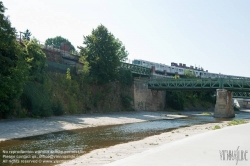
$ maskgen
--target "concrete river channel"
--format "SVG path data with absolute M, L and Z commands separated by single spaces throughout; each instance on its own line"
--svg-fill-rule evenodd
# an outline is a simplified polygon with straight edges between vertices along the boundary
M 192 115 L 184 118 L 174 119 L 158 120 L 127 124 L 97 127 L 95 127 L 57 132 L 41 135 L 22 138 L 9 140 L 0 142 L 0 165 L 16 165 L 20 166 L 25 165 L 55 165 L 55 163 L 49 164 L 51 162 L 56 160 L 56 161 L 60 162 L 73 159 L 79 156 L 90 152 L 91 150 L 108 147 L 114 145 L 142 139 L 150 136 L 160 134 L 164 132 L 169 132 L 174 129 L 192 125 L 218 122 L 226 119 L 216 119 L 212 116 L 199 115 Z M 250 114 L 242 112 L 238 113 L 236 111 L 236 115 L 235 119 L 250 119 Z M 48 164 L 39 164 L 40 159 L 48 161 Z

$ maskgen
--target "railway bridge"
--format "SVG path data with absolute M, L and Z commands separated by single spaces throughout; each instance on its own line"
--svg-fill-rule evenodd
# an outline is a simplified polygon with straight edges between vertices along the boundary
M 179 79 L 173 79 L 167 78 L 169 79 L 149 79 L 148 84 L 148 88 L 152 90 L 164 90 L 168 91 L 179 90 L 199 90 L 203 91 L 208 90 L 216 90 L 216 97 L 217 95 L 216 101 L 214 117 L 221 118 L 230 118 L 235 116 L 234 111 L 232 104 L 232 97 L 239 98 L 250 98 L 250 79 L 235 79 L 221 78 L 217 78 L 213 79 L 205 78 Z
M 212 90 L 216 91 L 216 96 L 217 96 L 216 100 L 215 111 L 214 116 L 220 118 L 230 118 L 235 116 L 234 111 L 232 104 L 232 97 L 239 98 L 250 99 L 250 78 L 240 78 L 236 79 L 224 78 L 182 78 L 178 79 L 163 77 L 155 79 L 154 77 L 154 69 L 152 69 L 132 64 L 126 63 L 122 63 L 120 67 L 129 70 L 134 74 L 142 76 L 146 76 L 149 77 L 148 82 L 148 89 L 159 91 L 166 91 L 183 90 L 187 91 L 190 90 L 195 91 L 199 90 L 201 91 Z

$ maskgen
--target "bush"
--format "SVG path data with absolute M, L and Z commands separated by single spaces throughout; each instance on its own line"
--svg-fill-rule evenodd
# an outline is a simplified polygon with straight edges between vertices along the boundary
M 131 105 L 132 98 L 131 97 L 126 95 L 120 94 L 121 102 L 123 108 L 127 110 L 131 110 L 132 106 Z
M 63 115 L 64 114 L 64 110 L 61 102 L 59 101 L 55 101 L 57 102 L 54 102 L 52 106 L 53 114 L 57 116 Z
M 40 85 L 32 82 L 29 82 L 25 85 L 24 90 L 21 96 L 21 103 L 22 107 L 26 109 L 28 112 L 27 111 L 28 116 L 39 117 L 45 117 L 50 116 L 53 114 L 52 109 L 51 111 L 52 105 L 51 98 L 48 92 Z

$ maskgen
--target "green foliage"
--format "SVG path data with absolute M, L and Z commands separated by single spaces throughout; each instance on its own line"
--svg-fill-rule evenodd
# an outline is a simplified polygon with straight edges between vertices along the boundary
M 130 86 L 132 86 L 133 82 L 133 78 L 132 73 L 130 70 L 126 70 L 120 69 L 119 72 L 119 79 L 118 77 L 119 82 L 123 85 Z
M 53 105 L 58 105 L 57 102 L 61 101 L 62 106 L 62 110 L 58 109 L 61 107 L 56 108 L 60 111 L 58 111 L 53 109 L 54 114 L 56 115 L 61 114 L 57 112 L 60 112 L 68 114 L 79 113 L 83 113 L 84 111 L 84 105 L 85 101 L 83 100 L 83 96 L 85 95 L 81 89 L 80 88 L 80 83 L 79 82 L 75 80 L 74 75 L 72 75 L 70 80 L 65 78 L 65 74 L 56 73 L 52 72 L 48 72 L 47 75 L 48 75 L 48 79 L 46 83 L 45 84 L 47 90 L 52 96 L 51 95 L 52 100 L 55 104 Z
M 2 1 L 0 1 L 0 65 L 0 118 L 6 118 L 10 116 L 18 99 L 22 92 L 24 84 L 25 84 L 28 78 L 28 68 L 26 64 L 25 57 L 26 56 L 23 49 L 15 40 L 16 36 L 15 35 L 15 28 L 11 27 L 11 24 L 7 17 L 4 16 L 5 8 Z
M 120 94 L 121 102 L 122 105 L 125 110 L 132 110 L 132 108 L 131 103 L 133 99 L 129 96 L 128 95 Z
M 23 39 L 30 41 L 30 38 L 32 34 L 31 33 L 28 29 L 24 32 Z
M 32 81 L 36 81 L 41 83 L 44 81 L 46 64 L 46 56 L 44 52 L 42 51 L 41 47 L 38 43 L 36 39 L 32 39 L 32 40 L 27 42 L 26 45 L 26 50 L 27 56 L 26 60 L 30 68 L 30 80 Z
M 239 125 L 240 124 L 244 124 L 248 122 L 244 120 L 238 120 L 234 119 L 234 120 L 228 123 L 228 126 Z
M 126 59 L 128 54 L 123 45 L 122 42 L 117 39 L 109 32 L 107 28 L 102 25 L 100 25 L 95 29 L 93 30 L 91 35 L 84 37 L 84 42 L 82 43 L 86 46 L 84 47 L 80 47 L 81 50 L 80 53 L 82 56 L 86 57 L 86 59 L 89 63 L 89 73 L 95 83 L 103 84 L 116 80 L 118 77 L 118 66 L 120 66 L 120 61 L 122 61 Z
M 186 70 L 185 70 L 184 74 L 184 78 L 196 78 L 196 76 L 193 71 L 192 71 L 188 69 Z
M 49 93 L 45 90 L 43 86 L 36 83 L 30 82 L 29 82 L 25 85 L 23 93 L 21 97 L 21 104 L 23 108 L 27 109 L 28 113 L 29 116 L 38 117 L 50 116 L 53 114 L 52 107 L 52 101 Z
M 220 129 L 222 128 L 218 125 L 215 125 L 214 128 L 214 130 L 219 129 Z
M 174 74 L 176 75 L 172 77 L 175 79 L 179 79 L 181 77 L 177 74 Z
M 89 63 L 86 58 L 88 57 L 84 56 L 81 56 L 79 59 L 79 61 L 82 65 L 83 63 L 83 68 L 81 70 L 82 74 L 86 76 L 90 73 L 89 72 L 90 68 Z
M 71 68 L 67 68 L 66 77 L 67 80 L 71 80 L 70 69 Z
M 64 111 L 62 103 L 59 101 L 57 101 L 53 103 L 52 106 L 53 114 L 57 116 L 63 115 L 64 113 Z
M 202 112 L 202 115 L 207 116 L 212 116 L 214 114 L 210 112 Z
M 166 94 L 166 102 L 167 106 L 177 110 L 181 110 L 184 109 L 184 97 L 182 92 L 180 91 L 170 91 L 172 92 L 167 91 Z
M 46 39 L 45 44 L 46 45 L 53 45 L 54 47 L 59 49 L 60 48 L 62 43 L 65 43 L 69 45 L 70 49 L 70 51 L 75 51 L 75 48 L 68 39 L 64 38 L 60 36 L 55 36 L 57 37 L 51 38 Z

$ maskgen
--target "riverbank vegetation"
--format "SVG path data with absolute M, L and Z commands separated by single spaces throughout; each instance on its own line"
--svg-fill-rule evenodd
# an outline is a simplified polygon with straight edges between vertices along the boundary
M 119 68 L 121 62 L 127 59 L 128 53 L 121 41 L 112 34 L 105 26 L 101 25 L 94 29 L 90 35 L 84 37 L 83 46 L 78 47 L 80 56 L 79 59 L 80 67 L 76 68 L 68 68 L 66 72 L 53 71 L 49 70 L 46 62 L 48 60 L 39 42 L 35 38 L 31 38 L 31 32 L 27 29 L 23 39 L 16 40 L 16 29 L 10 25 L 12 24 L 4 14 L 6 9 L 1 0 L 0 2 L 0 37 L 0 60 L 1 64 L 0 69 L 0 118 L 21 117 L 44 117 L 54 115 L 85 113 L 98 112 L 126 111 L 133 110 L 133 91 L 132 87 L 133 81 L 133 77 L 131 71 Z M 215 101 L 213 92 L 200 92 L 196 91 L 188 92 L 174 91 L 166 93 L 166 99 L 167 107 L 178 110 L 182 110 L 186 108 L 201 106 L 207 108 Z M 77 52 L 69 40 L 58 35 L 57 37 L 46 39 L 46 45 L 53 45 L 57 48 L 63 42 L 69 45 L 70 51 Z M 190 78 L 194 77 L 192 72 L 187 71 L 185 77 Z M 179 77 L 174 78 L 179 79 Z
M 4 14 L 6 9 L 0 0 L 0 21 L 1 25 L 0 32 L 0 59 L 1 63 L 0 78 L 0 118 L 19 117 L 40 117 L 56 115 L 108 111 L 113 111 L 132 110 L 131 104 L 133 99 L 131 91 L 131 87 L 133 79 L 131 71 L 119 70 L 120 62 L 126 59 L 128 54 L 125 47 L 119 39 L 115 38 L 113 34 L 104 26 L 100 25 L 88 36 L 84 37 L 83 46 L 79 47 L 80 51 L 80 57 L 79 61 L 83 67 L 79 69 L 80 73 L 76 74 L 76 69 L 72 70 L 68 69 L 66 73 L 47 71 L 46 56 L 42 50 L 39 42 L 35 39 L 23 40 L 21 42 L 16 40 L 16 31 L 8 19 Z M 45 44 L 50 44 L 59 45 L 61 41 L 72 44 L 68 40 L 59 36 L 55 38 L 49 38 Z M 71 44 L 71 51 L 75 50 Z
M 179 90 L 177 91 L 167 91 L 166 94 L 166 105 L 167 109 L 181 110 L 188 109 L 193 109 L 197 108 L 202 109 L 200 108 L 207 109 L 213 107 L 216 101 L 215 92 L 213 91 L 183 91 Z M 191 71 L 190 70 L 186 70 L 183 77 L 186 78 L 196 78 L 195 74 Z M 180 78 L 175 76 L 174 78 L 176 79 L 180 79 Z

